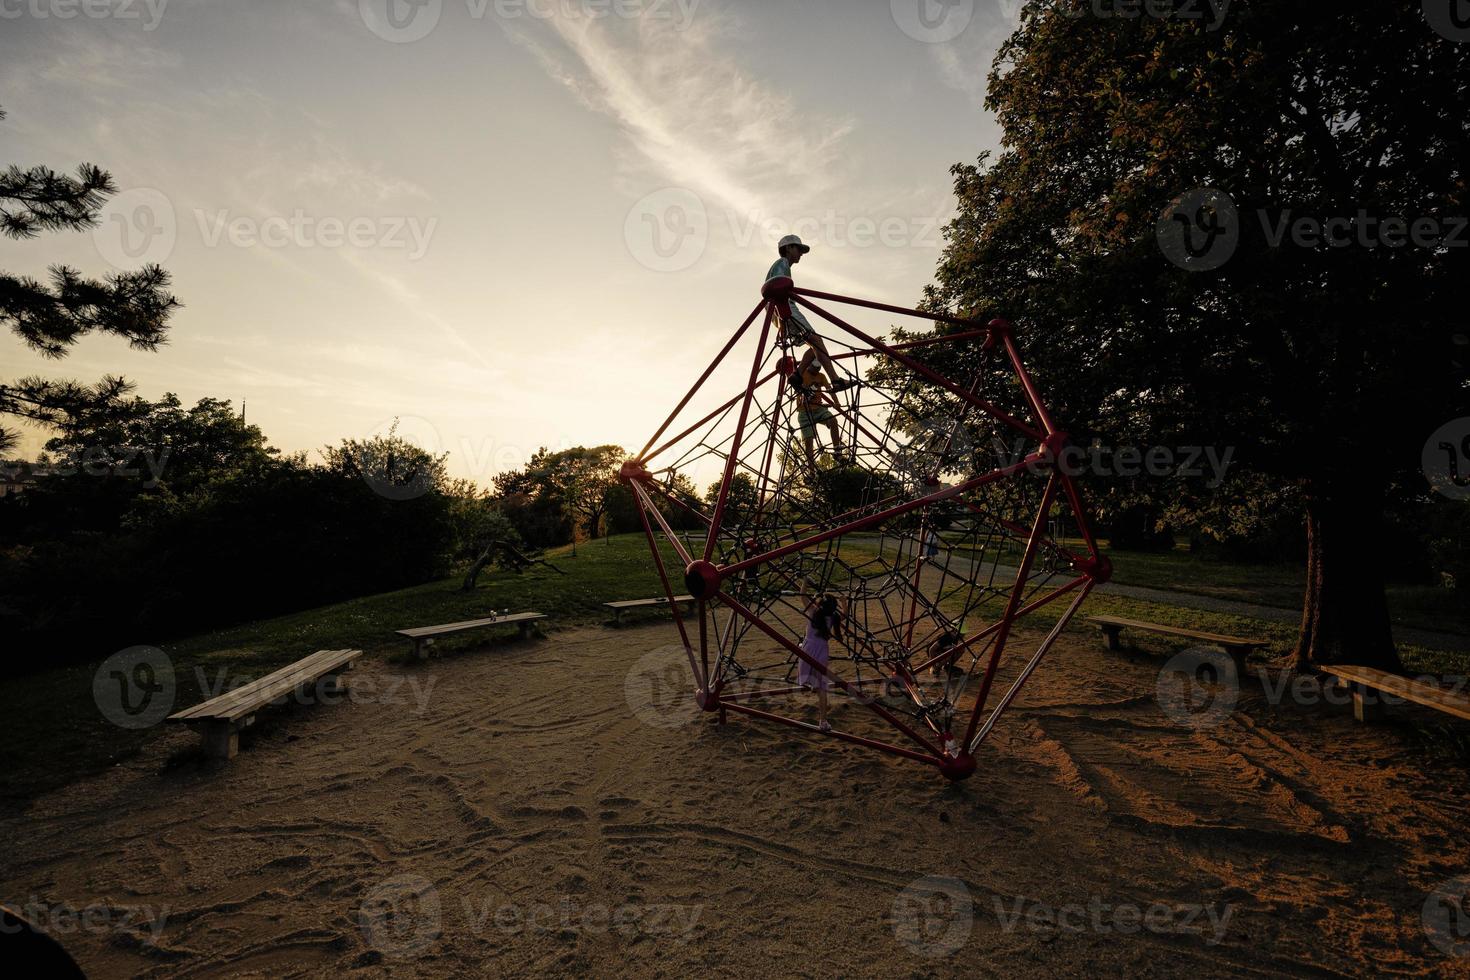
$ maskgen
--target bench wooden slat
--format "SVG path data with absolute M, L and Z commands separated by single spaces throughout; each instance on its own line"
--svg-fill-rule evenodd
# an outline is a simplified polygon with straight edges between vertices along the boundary
M 256 680 L 226 692 L 173 716 L 170 720 L 186 721 L 227 717 L 236 704 L 268 703 L 283 692 L 288 694 L 296 686 L 342 669 L 343 665 L 361 655 L 361 651 L 341 650 L 337 651 L 321 651 Z
M 1368 687 L 1428 707 L 1436 709 L 1464 720 L 1470 720 L 1470 699 L 1425 682 L 1367 667 L 1352 665 L 1319 665 L 1320 671 L 1349 683 Z
M 211 721 L 235 722 L 302 686 L 324 676 L 342 671 L 363 654 L 361 650 L 344 649 L 320 651 L 263 677 L 170 716 L 168 721 L 192 723 Z
M 1241 638 L 1161 624 L 1151 623 L 1110 616 L 1092 616 L 1087 621 L 1102 625 L 1120 628 L 1130 628 L 1157 633 L 1176 636 L 1236 647 L 1263 647 L 1270 644 L 1264 640 Z
M 605 606 L 617 610 L 658 605 L 668 605 L 671 600 L 667 597 L 656 597 L 647 599 L 625 600 L 605 602 Z M 694 602 L 693 597 L 689 595 L 674 596 L 673 602 Z
M 396 634 L 412 639 L 442 635 L 500 624 L 517 624 L 546 618 L 545 614 L 534 612 L 527 612 L 433 626 L 396 630 Z

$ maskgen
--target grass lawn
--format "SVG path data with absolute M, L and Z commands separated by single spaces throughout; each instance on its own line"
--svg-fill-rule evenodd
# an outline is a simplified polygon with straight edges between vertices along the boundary
M 500 610 L 543 612 L 549 616 L 545 629 L 606 624 L 612 619 L 602 602 L 663 594 L 642 535 L 631 535 L 580 545 L 574 557 L 568 547 L 547 554 L 567 575 L 536 565 L 522 575 L 500 572 L 483 574 L 475 592 L 460 593 L 458 577 L 381 595 L 370 596 L 159 644 L 172 660 L 177 688 L 175 706 L 183 707 L 203 699 L 201 694 L 226 668 L 231 685 L 257 677 L 319 649 L 361 648 L 371 657 L 404 657 L 409 643 L 393 634 L 395 629 L 483 617 Z M 9 774 L 3 802 L 18 806 L 39 792 L 113 764 L 139 751 L 158 730 L 125 731 L 103 719 L 93 699 L 92 684 L 100 660 L 11 678 L 0 684 L 0 710 L 11 724 L 0 752 L 0 767 Z M 1278 605 L 1296 606 L 1300 575 L 1286 568 L 1238 566 L 1198 559 L 1187 554 L 1159 555 L 1113 554 L 1121 582 Z M 1109 613 L 1221 632 L 1261 636 L 1271 641 L 1270 656 L 1287 654 L 1294 640 L 1294 627 L 1114 596 L 1094 595 L 1084 607 L 1084 613 Z M 1414 672 L 1470 673 L 1470 656 L 1403 647 L 1405 661 Z M 494 633 L 479 631 L 440 644 L 440 653 L 484 644 Z M 672 570 L 682 567 L 671 553 L 666 557 Z M 1080 619 L 1070 629 L 1091 631 Z M 1046 622 L 1048 610 L 1040 611 L 1036 623 Z M 1051 617 L 1065 608 L 1058 602 Z

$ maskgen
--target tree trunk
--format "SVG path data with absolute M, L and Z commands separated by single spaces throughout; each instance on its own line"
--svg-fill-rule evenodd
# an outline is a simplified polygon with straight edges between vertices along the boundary
M 1355 486 L 1351 477 L 1308 485 L 1306 497 L 1307 523 L 1307 574 L 1302 618 L 1296 656 L 1299 669 L 1314 664 L 1354 664 L 1400 673 L 1403 668 L 1394 644 L 1384 588 L 1383 570 L 1376 543 L 1382 540 L 1382 493 Z
M 463 581 L 461 588 L 461 592 L 469 592 L 474 590 L 479 575 L 487 564 L 491 561 L 494 546 L 492 542 L 481 554 L 469 568 Z

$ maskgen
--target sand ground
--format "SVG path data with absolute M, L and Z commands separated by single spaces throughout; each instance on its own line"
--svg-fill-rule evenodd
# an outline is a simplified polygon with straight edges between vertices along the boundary
M 928 767 L 733 717 L 725 727 L 683 705 L 670 664 L 671 625 L 569 631 L 532 644 L 494 647 L 409 666 L 369 660 L 353 673 L 354 697 L 336 706 L 287 706 L 271 714 L 227 767 L 198 759 L 189 733 L 170 733 L 129 764 L 41 799 L 25 815 L 4 820 L 0 896 L 44 916 L 91 977 L 485 976 L 579 972 L 649 975 L 940 976 L 1469 974 L 1470 919 L 1436 888 L 1470 872 L 1466 770 L 1428 755 L 1407 711 L 1385 726 L 1357 726 L 1343 706 L 1270 702 L 1260 683 L 1247 679 L 1235 708 L 1196 728 L 1173 721 L 1155 695 L 1162 659 L 1104 654 L 1088 636 L 1066 636 L 980 755 L 977 775 L 952 787 Z

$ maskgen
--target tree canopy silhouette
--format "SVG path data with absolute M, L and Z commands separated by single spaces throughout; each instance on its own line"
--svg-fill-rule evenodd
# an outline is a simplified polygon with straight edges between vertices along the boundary
M 165 341 L 169 317 L 180 304 L 168 290 L 171 278 L 160 266 L 151 264 L 139 270 L 113 273 L 100 279 L 88 278 L 68 266 L 54 265 L 49 268 L 49 283 L 0 272 L 0 327 L 9 327 L 29 348 L 48 358 L 63 358 L 84 335 L 102 333 L 122 337 L 134 348 L 153 351 Z M 101 208 L 116 188 L 110 175 L 93 164 L 81 164 L 74 177 L 61 174 L 41 165 L 24 169 L 14 164 L 0 172 L 0 233 L 15 239 L 30 239 L 45 231 L 77 231 L 94 227 Z M 132 387 L 123 379 L 109 376 L 90 384 L 28 376 L 0 385 L 0 415 L 9 414 L 56 428 L 83 416 L 109 412 Z M 19 437 L 17 431 L 0 426 L 0 453 L 13 449 Z
M 1425 435 L 1466 410 L 1466 381 L 1452 358 L 1452 337 L 1464 324 L 1466 169 L 1470 148 L 1470 45 L 1452 43 L 1427 25 L 1418 5 L 1365 0 L 1319 5 L 1286 0 L 1236 0 L 1221 30 L 1183 17 L 1101 18 L 1082 0 L 1032 2 L 993 66 L 987 102 L 1004 128 L 1003 151 L 953 170 L 959 210 L 928 302 L 975 315 L 1002 314 L 1020 321 L 1028 356 L 1078 439 L 1099 437 L 1112 444 L 1232 446 L 1243 472 L 1298 491 L 1307 513 L 1308 577 L 1298 650 L 1300 660 L 1397 666 L 1378 555 L 1385 498 L 1396 486 L 1425 493 L 1418 462 Z M 1172 261 L 1162 244 L 1180 219 L 1197 249 Z M 1420 244 L 1409 235 L 1417 221 L 1460 241 Z M 1335 238 L 1298 234 L 1301 218 L 1336 229 Z

